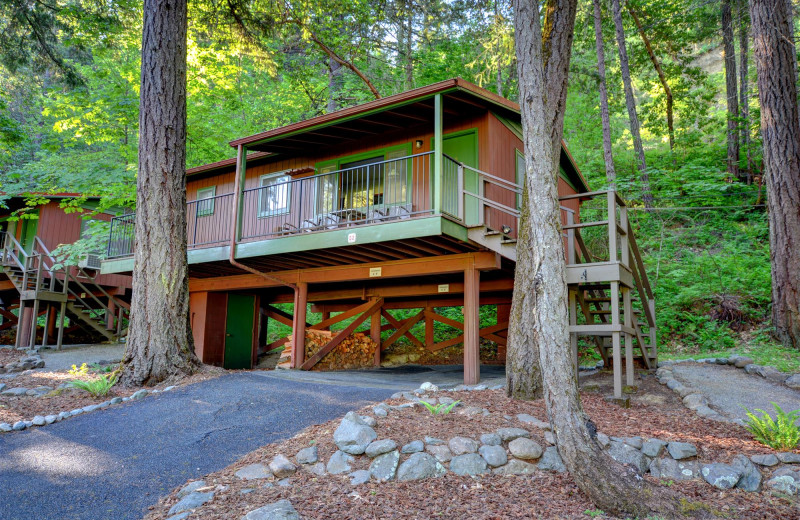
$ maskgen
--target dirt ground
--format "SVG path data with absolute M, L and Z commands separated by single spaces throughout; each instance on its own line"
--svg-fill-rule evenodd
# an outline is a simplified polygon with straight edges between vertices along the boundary
M 531 476 L 500 476 L 462 477 L 449 473 L 442 478 L 411 482 L 370 483 L 352 487 L 347 475 L 316 476 L 301 470 L 290 478 L 288 487 L 238 479 L 233 474 L 243 466 L 258 462 L 266 463 L 279 452 L 292 459 L 298 449 L 317 444 L 321 461 L 327 461 L 336 449 L 331 439 L 339 420 L 310 427 L 291 439 L 255 450 L 227 468 L 204 477 L 208 487 L 216 490 L 214 498 L 190 517 L 214 520 L 240 518 L 249 511 L 284 498 L 289 499 L 303 519 L 426 519 L 587 518 L 591 516 L 611 518 L 596 509 L 568 475 L 538 472 Z M 605 399 L 609 392 L 610 378 L 608 374 L 600 374 L 583 380 L 582 402 L 586 411 L 602 433 L 614 436 L 638 436 L 690 442 L 697 445 L 699 462 L 728 462 L 737 454 L 771 453 L 770 449 L 754 441 L 745 430 L 735 425 L 702 419 L 682 406 L 674 394 L 657 383 L 653 376 L 645 376 L 628 409 L 621 408 Z M 525 412 L 546 421 L 544 402 L 524 402 L 509 400 L 501 390 L 476 392 L 448 392 L 442 395 L 462 400 L 461 410 L 471 407 L 486 408 L 491 414 L 433 416 L 420 407 L 391 411 L 387 418 L 379 418 L 375 428 L 379 439 L 392 438 L 400 446 L 428 435 L 445 440 L 457 435 L 475 438 L 503 427 L 521 427 L 529 430 L 532 438 L 543 446 L 547 445 L 542 431 L 519 422 L 515 415 Z M 739 490 L 721 491 L 701 481 L 663 483 L 710 517 L 751 519 L 774 518 L 800 518 L 800 507 L 797 502 L 765 492 L 745 493 Z M 177 490 L 160 501 L 145 519 L 152 520 L 168 518 L 167 510 L 177 502 Z M 359 457 L 352 470 L 366 469 L 370 459 Z M 370 406 L 359 411 L 363 415 L 372 415 Z M 400 404 L 402 400 L 388 400 L 387 404 Z

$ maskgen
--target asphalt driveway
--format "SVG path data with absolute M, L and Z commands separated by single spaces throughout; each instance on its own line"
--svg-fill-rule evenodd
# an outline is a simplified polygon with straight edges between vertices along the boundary
M 185 481 L 223 468 L 259 446 L 291 437 L 306 426 L 327 421 L 370 402 L 388 398 L 394 390 L 367 386 L 346 386 L 287 380 L 261 373 L 234 373 L 133 402 L 69 419 L 43 428 L 0 435 L 0 517 L 4 520 L 29 519 L 139 519 L 146 513 L 147 507 Z

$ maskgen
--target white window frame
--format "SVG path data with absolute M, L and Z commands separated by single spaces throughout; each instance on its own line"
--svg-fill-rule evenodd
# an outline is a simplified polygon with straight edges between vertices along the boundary
M 197 190 L 196 198 L 195 202 L 196 206 L 196 215 L 199 217 L 214 215 L 215 208 L 216 186 L 212 186 L 204 187 Z
M 274 210 L 271 211 L 263 208 L 263 191 L 259 191 L 258 198 L 258 218 L 264 218 L 291 213 L 290 212 L 291 200 L 291 184 L 288 184 L 286 188 L 286 195 L 285 208 Z M 265 185 L 264 181 L 269 179 L 285 177 L 287 182 L 291 181 L 292 179 L 288 169 L 282 171 L 265 174 L 259 177 L 258 186 L 259 189 L 268 186 L 269 184 Z

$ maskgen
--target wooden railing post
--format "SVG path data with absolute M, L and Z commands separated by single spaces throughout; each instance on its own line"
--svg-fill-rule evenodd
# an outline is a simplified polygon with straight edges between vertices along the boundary
M 464 209 L 466 196 L 464 192 L 464 168 L 463 164 L 458 164 L 457 177 L 457 213 L 458 217 L 462 222 L 465 221 Z
M 442 210 L 443 185 L 443 102 L 441 94 L 434 95 L 434 173 L 434 189 L 432 205 L 434 214 L 441 214 Z
M 231 249 L 235 247 L 235 244 L 239 242 L 241 235 L 244 205 L 244 193 L 246 170 L 246 147 L 242 145 L 238 146 L 235 186 L 235 199 L 233 207 L 233 217 L 234 225 L 232 231 Z M 235 256 L 232 250 L 231 257 Z
M 485 184 L 484 180 L 480 174 L 476 174 L 478 183 L 478 222 L 474 223 L 477 225 L 487 225 L 485 217 L 486 213 L 485 208 Z
M 622 234 L 620 237 L 621 261 L 624 266 L 630 267 L 630 254 L 628 237 L 630 232 L 628 218 L 628 208 L 624 205 L 620 204 L 620 226 L 622 230 Z
M 616 195 L 614 190 L 608 190 L 607 195 L 608 223 L 609 253 L 609 261 L 614 262 L 618 261 L 617 250 L 616 205 Z

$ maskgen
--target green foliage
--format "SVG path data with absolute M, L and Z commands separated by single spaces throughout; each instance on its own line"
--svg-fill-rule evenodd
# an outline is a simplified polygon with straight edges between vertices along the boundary
M 433 415 L 445 415 L 450 413 L 454 407 L 460 403 L 460 400 L 452 402 L 448 405 L 442 404 L 437 404 L 435 405 L 422 400 L 420 400 L 419 403 L 425 406 L 428 411 Z
M 759 442 L 774 449 L 783 451 L 796 449 L 800 440 L 800 427 L 796 424 L 800 419 L 800 409 L 785 413 L 775 402 L 771 402 L 775 409 L 776 415 L 774 420 L 766 411 L 759 409 L 755 409 L 762 414 L 760 418 L 745 408 L 748 417 L 748 421 L 745 427 L 755 438 Z
M 69 382 L 72 387 L 81 389 L 86 391 L 94 397 L 101 397 L 107 395 L 110 390 L 115 384 L 117 381 L 117 376 L 112 376 L 104 375 L 91 380 L 76 380 Z
M 71 376 L 75 377 L 79 377 L 88 376 L 90 368 L 86 363 L 82 363 L 81 367 L 77 367 L 74 363 L 71 368 L 68 372 Z
M 605 511 L 598 509 L 596 509 L 592 510 L 588 509 L 584 511 L 584 514 L 592 518 L 600 517 L 605 515 Z

